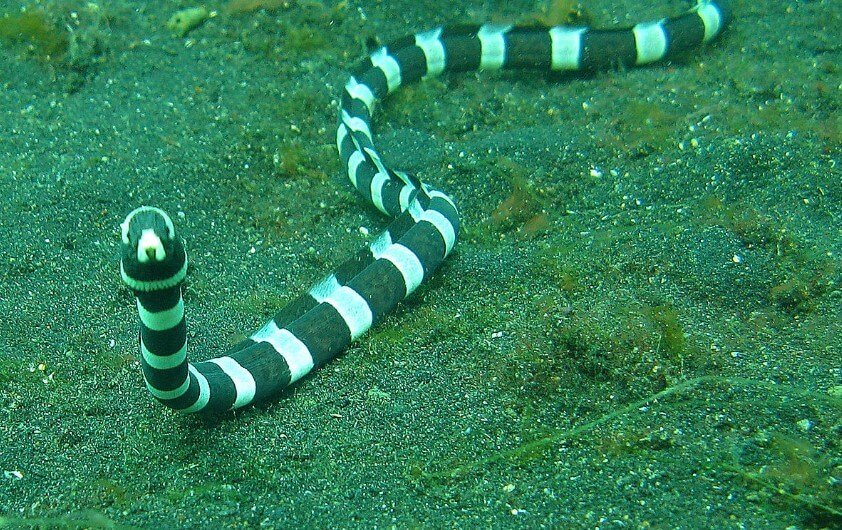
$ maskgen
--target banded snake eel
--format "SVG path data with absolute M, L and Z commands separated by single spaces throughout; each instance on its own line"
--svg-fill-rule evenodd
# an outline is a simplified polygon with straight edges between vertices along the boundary
M 365 199 L 395 220 L 365 248 L 283 308 L 261 328 L 217 358 L 191 364 L 187 359 L 187 330 L 181 288 L 187 269 L 187 253 L 170 217 L 160 208 L 143 206 L 132 211 L 121 225 L 121 278 L 136 297 L 140 323 L 141 366 L 147 388 L 162 404 L 182 412 L 221 411 L 238 408 L 276 396 L 281 390 L 333 359 L 430 277 L 456 244 L 460 220 L 453 199 L 422 182 L 414 175 L 387 167 L 374 145 L 370 125 L 374 104 L 406 84 L 448 72 L 507 69 L 550 71 L 594 71 L 613 67 L 643 65 L 667 59 L 713 40 L 724 30 L 731 13 L 723 0 L 700 0 L 695 7 L 681 15 L 620 29 L 595 29 L 580 27 L 528 27 L 495 25 L 444 27 L 410 36 L 378 49 L 361 62 L 343 88 L 335 143 L 350 181 Z

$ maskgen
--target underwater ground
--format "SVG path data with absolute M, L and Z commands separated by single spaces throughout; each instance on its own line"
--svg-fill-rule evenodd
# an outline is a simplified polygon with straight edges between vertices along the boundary
M 574 10 L 570 1 L 208 1 L 209 12 L 167 28 L 183 2 L 24 1 L 0 3 L 0 510 L 2 528 L 793 528 L 839 528 L 842 523 L 840 229 L 842 211 L 840 90 L 842 4 L 835 1 L 734 0 L 735 18 L 725 37 L 695 54 L 667 65 L 581 77 L 514 73 L 453 75 L 401 90 L 376 116 L 376 133 L 387 159 L 451 194 L 463 212 L 462 240 L 436 277 L 345 354 L 267 404 L 215 417 L 178 416 L 154 402 L 144 387 L 137 357 L 135 306 L 118 273 L 119 223 L 138 204 L 156 204 L 176 215 L 193 261 L 185 291 L 194 360 L 216 356 L 372 238 L 387 221 L 345 181 L 333 144 L 337 99 L 351 65 L 371 46 L 435 25 L 458 22 L 587 22 L 606 27 L 679 13 L 691 3 L 677 0 L 593 0 Z

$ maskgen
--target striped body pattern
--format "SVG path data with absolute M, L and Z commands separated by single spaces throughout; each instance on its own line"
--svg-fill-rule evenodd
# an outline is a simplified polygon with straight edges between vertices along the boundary
M 336 137 L 337 148 L 352 185 L 379 210 L 395 219 L 367 246 L 278 312 L 261 328 L 217 358 L 191 364 L 187 359 L 187 327 L 181 290 L 188 266 L 186 250 L 169 216 L 157 207 L 143 206 L 131 212 L 122 224 L 121 278 L 136 296 L 140 323 L 141 364 L 147 388 L 162 403 L 181 412 L 226 411 L 266 399 L 333 359 L 419 287 L 453 250 L 459 231 L 459 217 L 453 199 L 420 181 L 417 176 L 387 167 L 372 141 L 371 118 L 375 104 L 404 85 L 446 72 L 506 69 L 524 69 L 544 71 L 591 71 L 620 66 L 644 65 L 669 58 L 716 38 L 726 26 L 730 13 L 722 0 L 702 0 L 684 15 L 619 29 L 485 25 L 437 28 L 402 39 L 371 53 L 353 72 L 342 93 Z

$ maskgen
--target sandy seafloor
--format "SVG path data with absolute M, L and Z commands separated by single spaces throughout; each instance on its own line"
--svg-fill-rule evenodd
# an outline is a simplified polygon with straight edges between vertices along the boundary
M 23 43 L 5 34 L 0 60 L 0 527 L 75 528 L 838 528 L 840 524 L 840 187 L 840 2 L 737 0 L 731 30 L 717 43 L 670 65 L 566 78 L 519 73 L 455 75 L 407 89 L 387 102 L 377 117 L 376 131 L 386 159 L 452 194 L 463 212 L 462 239 L 438 275 L 346 353 L 269 403 L 213 418 L 178 416 L 154 402 L 144 388 L 137 359 L 135 307 L 118 274 L 118 224 L 138 204 L 156 204 L 174 213 L 193 260 L 186 291 L 193 359 L 210 358 L 261 324 L 277 308 L 371 239 L 387 222 L 346 183 L 332 146 L 337 98 L 348 68 L 372 44 L 443 23 L 526 20 L 541 3 L 522 0 L 473 2 L 396 1 L 298 2 L 234 15 L 212 1 L 219 14 L 181 38 L 164 27 L 181 2 L 82 1 L 2 2 L 2 13 L 19 16 L 21 4 L 39 12 L 57 33 L 32 29 Z M 598 25 L 626 24 L 683 10 L 685 1 L 587 1 L 586 14 Z

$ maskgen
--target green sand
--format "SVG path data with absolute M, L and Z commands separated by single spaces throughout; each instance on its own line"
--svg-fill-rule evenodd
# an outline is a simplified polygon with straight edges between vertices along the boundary
M 405 89 L 388 101 L 374 121 L 386 159 L 450 193 L 463 211 L 463 238 L 436 277 L 344 355 L 269 403 L 213 418 L 177 416 L 153 401 L 144 388 L 137 359 L 135 304 L 117 275 L 118 225 L 134 206 L 154 203 L 175 215 L 193 261 L 185 293 L 194 359 L 214 357 L 374 236 L 387 221 L 353 193 L 333 149 L 336 100 L 351 64 L 374 38 L 385 41 L 444 22 L 512 21 L 536 12 L 539 2 L 325 2 L 292 2 L 286 7 L 235 14 L 224 10 L 180 39 L 165 28 L 181 2 L 78 2 L 47 0 L 0 4 L 0 145 L 0 313 L 0 528 L 700 528 L 832 528 L 842 521 L 840 450 L 840 270 L 840 150 L 838 2 L 735 1 L 736 18 L 724 39 L 681 62 L 644 69 L 564 78 L 519 73 L 454 75 Z M 680 13 L 688 2 L 601 0 L 584 4 L 597 26 Z

